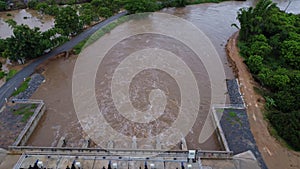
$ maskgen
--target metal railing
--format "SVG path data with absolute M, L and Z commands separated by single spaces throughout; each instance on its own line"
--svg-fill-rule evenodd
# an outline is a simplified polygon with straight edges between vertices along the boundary
M 212 107 L 212 109 L 245 109 L 246 108 L 244 104 L 213 104 Z
M 27 104 L 37 104 L 44 103 L 43 100 L 31 99 L 12 99 L 12 103 Z
M 15 165 L 14 164 L 14 169 L 18 169 L 22 167 L 21 166 L 25 158 L 25 153 L 22 153 L 21 157 L 19 159 Z
M 147 156 L 170 157 L 187 157 L 189 151 L 177 150 L 164 150 L 142 149 L 112 149 L 90 148 L 86 148 L 64 147 L 44 147 L 24 146 L 10 146 L 9 148 L 10 152 L 15 154 L 25 152 L 26 154 L 45 155 L 60 155 L 91 156 L 117 156 L 115 155 L 123 156 L 133 156 L 131 157 L 143 155 Z M 197 157 L 204 158 L 208 158 L 227 159 L 233 156 L 233 151 L 217 151 L 201 150 L 197 150 Z

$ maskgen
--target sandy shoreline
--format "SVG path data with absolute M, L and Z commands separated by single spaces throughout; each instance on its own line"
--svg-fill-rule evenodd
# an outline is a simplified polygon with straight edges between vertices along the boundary
M 237 47 L 238 32 L 237 32 L 231 36 L 226 46 L 226 50 L 228 55 L 228 61 L 232 64 L 232 68 L 239 81 L 241 88 L 242 93 L 247 106 L 247 110 L 248 118 L 251 128 L 253 134 L 259 150 L 263 156 L 265 162 L 270 169 L 295 169 L 300 167 L 300 153 L 288 149 L 280 144 L 275 138 L 271 136 L 268 130 L 268 122 L 264 120 L 263 110 L 264 104 L 262 101 L 263 97 L 256 93 L 253 88 L 255 86 L 260 86 L 253 78 L 247 67 L 243 62 L 243 58 L 239 54 L 239 50 Z

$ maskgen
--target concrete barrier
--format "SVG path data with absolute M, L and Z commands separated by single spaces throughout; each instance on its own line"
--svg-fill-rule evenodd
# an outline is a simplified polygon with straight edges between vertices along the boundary
M 26 125 L 19 135 L 16 140 L 13 144 L 13 146 L 24 146 L 30 137 L 37 125 L 42 116 L 43 116 L 46 109 L 43 101 L 41 100 L 20 99 L 13 99 L 12 102 L 22 104 L 38 104 L 37 108 L 35 109 L 34 113 L 28 121 Z
M 218 116 L 217 115 L 216 111 L 216 107 L 219 108 L 225 108 L 229 106 L 225 106 L 221 107 L 220 105 L 220 107 L 215 105 L 215 106 L 212 107 L 212 112 L 211 116 L 212 118 L 213 124 L 215 127 L 218 140 L 222 147 L 226 152 L 230 152 L 230 150 L 226 139 L 222 128 L 220 124 L 220 120 Z
M 136 155 L 140 157 L 141 155 L 146 156 L 152 156 L 154 155 L 158 157 L 181 157 L 188 158 L 188 151 L 178 150 L 165 150 L 143 149 L 135 149 L 137 150 L 129 149 L 111 149 L 91 148 L 87 148 L 65 147 L 45 147 L 23 146 L 10 146 L 9 149 L 12 154 L 21 154 L 25 152 L 26 154 L 47 155 L 71 155 L 100 156 L 108 156 L 112 155 L 127 156 L 134 156 Z M 215 151 L 197 150 L 196 157 L 203 159 L 231 159 L 233 155 L 233 151 Z

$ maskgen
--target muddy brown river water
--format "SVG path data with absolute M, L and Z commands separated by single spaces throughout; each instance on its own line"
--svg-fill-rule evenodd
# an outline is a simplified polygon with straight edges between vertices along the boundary
M 196 122 L 186 137 L 188 149 L 220 150 L 220 146 L 214 134 L 204 142 L 200 144 L 198 139 L 211 104 L 211 85 L 222 87 L 225 83 L 225 78 L 234 78 L 233 74 L 228 62 L 225 50 L 224 48 L 228 39 L 236 31 L 236 28 L 229 26 L 233 23 L 237 23 L 236 16 L 238 9 L 255 4 L 251 1 L 243 2 L 230 2 L 232 1 L 215 4 L 204 4 L 188 6 L 184 8 L 171 8 L 162 10 L 162 12 L 181 17 L 189 21 L 205 33 L 212 43 L 216 50 L 223 65 L 226 76 L 224 79 L 219 79 L 222 84 L 210 84 L 208 78 L 208 74 L 204 64 L 185 46 L 178 41 L 162 35 L 146 34 L 133 36 L 116 44 L 107 54 L 98 70 L 95 83 L 96 87 L 95 91 L 98 105 L 104 117 L 115 130 L 124 135 L 131 137 L 144 138 L 153 136 L 167 129 L 173 121 L 177 118 L 180 105 L 181 105 L 181 93 L 177 92 L 179 87 L 175 79 L 166 72 L 156 69 L 147 69 L 136 74 L 130 83 L 129 90 L 130 95 L 129 99 L 133 107 L 143 112 L 151 107 L 151 92 L 155 89 L 158 93 L 163 92 L 168 99 L 162 98 L 162 102 L 166 102 L 163 114 L 158 114 L 160 120 L 151 122 L 146 124 L 136 122 L 131 123 L 125 118 L 117 113 L 119 109 L 114 106 L 110 91 L 110 87 L 113 80 L 112 75 L 115 69 L 122 61 L 124 57 L 140 49 L 147 48 L 159 48 L 171 51 L 182 59 L 190 68 L 195 76 L 201 98 L 199 105 L 199 112 L 208 112 L 206 113 L 200 113 L 196 118 Z M 55 146 L 57 142 L 62 136 L 66 137 L 68 146 L 81 146 L 86 135 L 77 119 L 72 100 L 72 75 L 74 67 L 76 61 L 76 57 L 68 59 L 62 59 L 54 60 L 48 63 L 44 74 L 46 78 L 46 83 L 42 84 L 38 91 L 34 94 L 33 98 L 42 99 L 46 102 L 47 111 L 28 143 L 28 145 L 41 146 Z M 138 141 L 138 148 L 154 148 L 155 144 L 155 140 Z M 130 22 L 123 25 L 124 31 L 131 32 L 136 31 L 136 27 L 142 27 L 135 22 Z M 115 147 L 124 148 L 130 148 L 131 144 L 130 140 L 115 140 Z M 288 11 L 297 13 L 300 5 L 298 0 L 289 6 Z M 97 133 L 93 136 L 104 136 L 110 134 L 104 132 L 105 126 L 99 129 L 89 129 Z M 222 88 L 218 94 L 220 98 L 226 97 L 226 89 Z M 284 10 L 289 1 L 279 1 L 281 8 Z M 160 26 L 158 22 L 151 22 L 153 29 Z M 120 28 L 109 32 L 111 34 L 120 30 Z M 93 121 L 93 117 L 91 117 L 90 121 Z M 180 148 L 175 146 L 175 149 Z

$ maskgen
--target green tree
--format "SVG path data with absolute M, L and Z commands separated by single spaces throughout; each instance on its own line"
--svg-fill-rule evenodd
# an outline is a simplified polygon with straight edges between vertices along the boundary
M 286 62 L 286 64 L 296 69 L 300 69 L 300 41 L 290 40 L 286 40 L 282 43 L 281 52 L 282 56 L 283 56 Z
M 266 107 L 268 111 L 268 118 L 272 125 L 276 130 L 279 136 L 283 138 L 286 142 L 296 150 L 300 150 L 299 144 L 300 140 L 300 102 L 300 44 L 300 15 L 288 14 L 278 8 L 269 0 L 259 0 L 256 7 L 244 8 L 240 10 L 237 17 L 240 22 L 241 27 L 240 32 L 240 36 L 238 46 L 243 57 L 245 57 L 247 64 L 252 73 L 258 73 L 257 78 L 262 85 L 267 88 L 267 92 L 265 92 L 266 103 Z
M 187 4 L 187 0 L 175 0 L 176 6 L 177 7 L 185 7 Z
M 46 48 L 42 42 L 43 40 L 42 34 L 39 29 L 39 28 L 34 27 L 36 28 L 31 29 L 26 25 L 18 25 L 12 20 L 7 21 L 12 28 L 13 30 L 13 35 L 5 40 L 6 48 L 3 53 L 4 56 L 10 58 L 10 59 L 15 61 L 20 60 L 31 59 L 36 57 L 42 54 Z
M 256 74 L 260 72 L 259 71 L 263 68 L 263 58 L 261 56 L 255 55 L 250 56 L 247 60 L 247 62 L 246 60 L 248 66 L 251 71 L 252 72 Z
M 288 112 L 293 111 L 295 104 L 297 104 L 297 101 L 294 95 L 290 95 L 292 94 L 288 91 L 280 91 L 276 93 L 275 93 L 274 97 L 275 101 L 277 104 L 277 108 L 282 111 L 284 112 Z
M 40 2 L 37 0 L 30 0 L 27 5 L 29 7 L 27 8 L 34 9 L 35 9 L 37 4 Z
M 0 3 L 0 11 L 2 11 L 6 10 L 6 2 L 3 0 L 1 0 Z
M 261 0 L 257 3 L 255 8 L 251 7 L 247 8 L 243 8 L 239 10 L 237 18 L 239 21 L 241 26 L 240 31 L 240 39 L 244 41 L 247 41 L 251 35 L 259 34 L 263 33 L 262 27 L 266 24 L 265 19 L 273 13 L 274 9 L 278 9 L 275 3 L 274 3 L 270 0 Z
M 134 13 L 151 12 L 156 11 L 158 8 L 158 6 L 155 0 L 126 0 L 125 2 L 125 6 L 124 6 L 126 10 L 130 13 Z
M 57 5 L 48 5 L 48 6 L 44 11 L 44 13 L 50 15 L 54 16 L 58 15 L 59 11 L 59 6 Z
M 82 21 L 84 25 L 90 25 L 92 21 L 97 20 L 98 20 L 98 16 L 94 11 L 93 6 L 89 3 L 85 3 L 84 5 L 83 3 L 79 9 L 80 20 Z
M 109 13 L 114 13 L 119 11 L 122 6 L 123 6 L 126 1 L 122 0 L 92 0 L 91 3 L 95 8 L 95 9 L 108 8 L 110 10 Z M 109 10 L 105 9 L 106 10 L 108 11 Z M 105 14 L 104 14 L 102 15 L 107 15 Z
M 258 77 L 262 85 L 268 86 L 270 83 L 270 81 L 269 80 L 272 75 L 272 70 L 268 69 L 270 68 L 264 67 L 263 67 L 258 74 Z
M 101 0 L 92 0 L 91 3 L 93 6 L 97 7 L 101 6 L 102 2 Z
M 76 3 L 76 0 L 67 0 L 66 3 L 66 4 L 71 5 L 72 5 Z
M 5 40 L 4 39 L 0 39 L 0 53 L 4 52 L 4 51 L 6 47 Z M 0 69 L 1 69 L 1 68 L 0 67 Z
M 162 7 L 183 7 L 187 5 L 188 4 L 188 0 L 160 0 Z
M 60 31 L 56 28 L 52 28 L 44 32 L 42 32 L 42 39 L 41 43 L 44 47 L 45 45 L 45 49 L 52 49 L 58 46 L 63 44 L 64 43 L 68 40 L 68 38 L 64 36 L 57 36 L 57 32 Z
M 294 149 L 300 151 L 300 143 L 299 145 L 300 137 L 300 126 L 299 128 L 300 120 L 300 113 L 299 111 L 295 111 L 288 113 L 284 113 L 276 111 L 272 111 L 274 112 L 268 113 L 268 118 L 270 121 L 272 125 L 276 130 L 278 134 L 279 135 L 290 145 L 292 145 Z
M 250 50 L 251 51 L 249 51 L 251 55 L 258 55 L 263 57 L 264 58 L 268 57 L 271 54 L 272 48 L 268 43 L 259 41 L 254 41 L 256 42 L 251 43 Z
M 55 18 L 55 28 L 56 28 L 60 29 L 62 34 L 68 36 L 72 35 L 76 35 L 82 28 L 82 23 L 80 23 L 79 17 L 76 12 L 72 7 L 68 6 L 61 8 L 60 9 L 57 16 Z
M 273 89 L 274 91 L 278 91 L 280 88 L 280 90 L 288 88 L 289 84 L 290 84 L 289 71 L 287 69 L 283 68 L 278 68 L 277 70 L 272 72 L 272 76 L 270 77 L 269 78 L 269 88 Z
M 112 11 L 108 8 L 106 7 L 100 7 L 97 12 L 98 12 L 99 16 L 102 17 L 107 18 L 113 15 Z
M 37 3 L 37 6 L 36 4 L 35 9 L 43 13 L 44 13 L 45 9 L 48 8 L 48 4 L 45 2 L 39 2 L 41 3 Z

